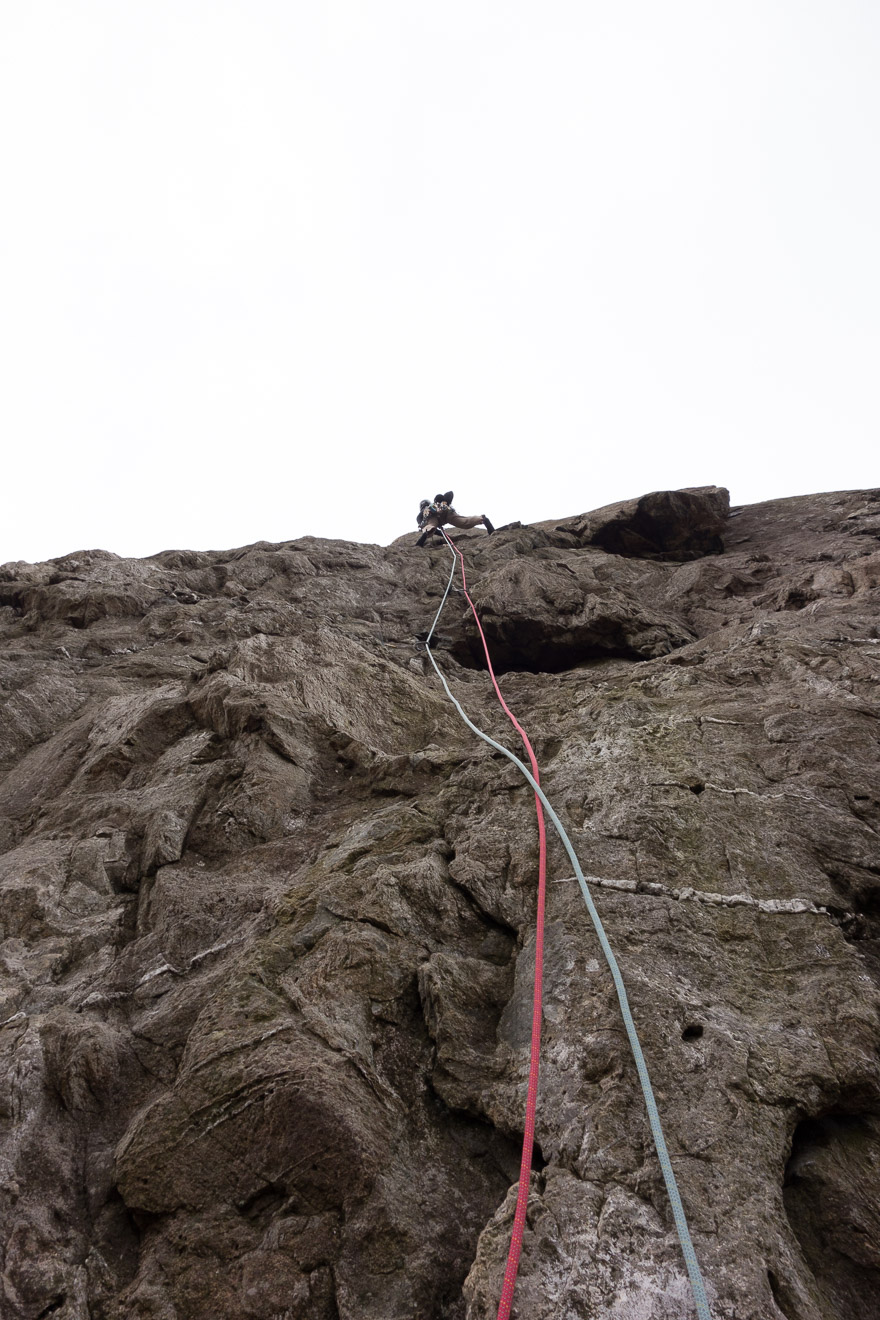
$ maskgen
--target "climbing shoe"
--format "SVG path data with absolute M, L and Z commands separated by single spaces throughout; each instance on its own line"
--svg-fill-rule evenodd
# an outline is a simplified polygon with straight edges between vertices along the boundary
M 487 515 L 482 515 L 484 525 L 488 534 L 492 534 L 495 530 L 494 526 L 491 522 L 486 516 Z

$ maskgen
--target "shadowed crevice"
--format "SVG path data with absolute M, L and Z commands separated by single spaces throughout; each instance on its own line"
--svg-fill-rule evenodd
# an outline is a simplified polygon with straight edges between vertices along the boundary
M 880 1320 L 880 1211 L 876 1196 L 876 1171 L 880 1163 L 880 1119 L 877 1115 L 833 1111 L 821 1117 L 802 1120 L 794 1132 L 790 1157 L 786 1165 L 783 1193 L 786 1214 L 831 1315 L 857 1317 L 861 1320 Z

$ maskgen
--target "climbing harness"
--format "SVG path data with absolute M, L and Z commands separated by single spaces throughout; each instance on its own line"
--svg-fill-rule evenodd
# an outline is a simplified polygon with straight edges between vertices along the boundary
M 476 735 L 515 764 L 534 790 L 539 822 L 539 840 L 544 841 L 542 807 L 550 819 L 571 862 L 586 906 L 612 977 L 643 1094 L 654 1143 L 664 1180 L 695 1303 L 698 1320 L 711 1320 L 706 1292 L 674 1174 L 648 1072 L 620 971 L 572 844 L 560 820 L 540 786 L 537 763 L 527 736 L 506 705 L 493 670 L 485 637 L 474 605 L 467 591 L 463 556 L 441 527 L 441 533 L 453 556 L 449 579 L 426 640 L 426 651 L 447 695 L 462 719 Z M 531 770 L 512 752 L 476 726 L 453 694 L 433 655 L 431 641 L 452 586 L 458 562 L 461 566 L 463 590 L 480 633 L 493 685 L 501 703 L 522 738 L 530 760 Z M 536 935 L 536 970 L 533 1012 L 532 1045 L 526 1125 L 516 1215 L 497 1320 L 508 1320 L 518 1265 L 526 1209 L 534 1125 L 534 1093 L 537 1088 L 538 1062 L 537 1053 L 540 1043 L 541 990 L 539 972 L 543 938 L 543 880 L 546 864 L 543 850 L 539 867 L 539 906 L 540 936 Z

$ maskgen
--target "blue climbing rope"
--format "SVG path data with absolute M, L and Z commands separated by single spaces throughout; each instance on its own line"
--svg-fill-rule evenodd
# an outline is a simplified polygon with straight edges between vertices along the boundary
M 425 643 L 428 656 L 448 696 L 466 725 L 480 738 L 515 764 L 541 801 L 570 859 L 585 903 L 613 980 L 626 1031 L 638 1073 L 654 1143 L 664 1180 L 696 1307 L 698 1320 L 711 1320 L 707 1296 L 662 1128 L 660 1117 L 622 976 L 577 857 L 567 833 L 540 785 L 523 762 L 512 752 L 475 725 L 452 692 L 434 657 L 430 644 L 453 583 L 456 567 L 456 553 L 444 532 L 444 538 L 452 554 L 452 565 L 448 582 Z

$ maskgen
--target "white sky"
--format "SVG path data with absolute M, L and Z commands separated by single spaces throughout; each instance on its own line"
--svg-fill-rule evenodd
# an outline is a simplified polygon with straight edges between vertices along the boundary
M 563 516 L 652 489 L 726 483 L 735 502 L 876 484 L 880 402 L 880 8 L 875 0 L 176 0 L 1 0 L 0 13 L 0 423 L 2 431 L 0 558 L 36 560 L 91 546 L 139 556 L 170 547 L 219 548 L 308 534 L 385 541 L 413 526 L 419 498 L 453 487 L 460 512 L 486 512 L 497 523 Z

